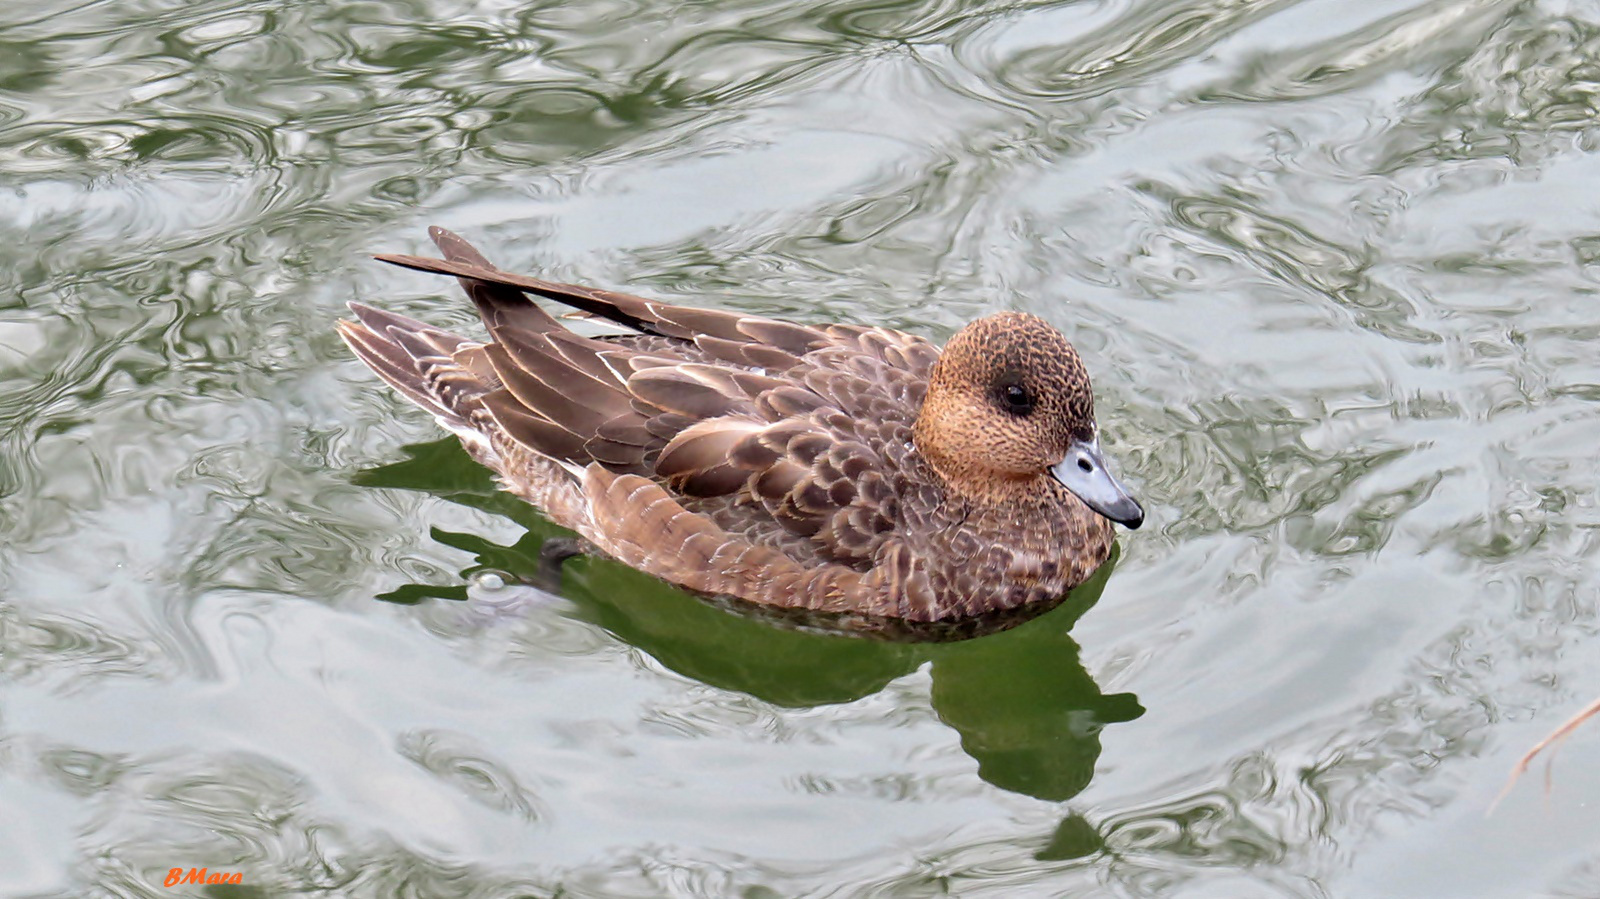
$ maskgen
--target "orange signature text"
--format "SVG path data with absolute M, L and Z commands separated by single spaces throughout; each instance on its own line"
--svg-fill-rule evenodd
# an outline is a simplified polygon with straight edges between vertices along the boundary
M 180 867 L 174 867 L 169 870 L 163 882 L 164 886 L 170 887 L 182 884 L 230 884 L 237 885 L 242 883 L 242 872 L 218 872 L 208 873 L 207 868 L 191 868 L 186 871 Z

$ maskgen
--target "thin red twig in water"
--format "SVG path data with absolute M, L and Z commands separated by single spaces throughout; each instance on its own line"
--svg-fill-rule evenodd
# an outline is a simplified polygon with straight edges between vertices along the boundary
M 1600 698 L 1596 700 L 1574 715 L 1531 748 L 1514 767 L 1506 784 L 1489 807 L 1486 816 L 1492 813 L 1502 800 L 1506 797 L 1520 777 L 1527 771 L 1532 761 L 1538 754 L 1565 739 L 1584 721 L 1600 712 Z M 1553 759 L 1553 752 L 1552 758 L 1547 760 L 1545 772 L 1545 791 L 1548 796 L 1552 789 L 1551 774 Z

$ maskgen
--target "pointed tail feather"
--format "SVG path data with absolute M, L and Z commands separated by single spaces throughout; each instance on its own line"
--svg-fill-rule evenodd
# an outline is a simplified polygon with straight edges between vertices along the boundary
M 486 327 L 493 331 L 503 327 L 512 327 L 540 333 L 565 330 L 550 314 L 526 297 L 522 291 L 497 282 L 463 275 L 458 277 L 459 284 L 475 305 Z M 447 260 L 487 272 L 499 271 L 474 247 L 454 232 L 432 225 L 428 230 L 429 236 Z
M 360 360 L 402 394 L 435 416 L 443 426 L 456 431 L 468 428 L 472 411 L 486 393 L 499 385 L 486 381 L 464 359 L 479 349 L 478 344 L 410 318 L 357 303 L 349 303 L 359 321 L 338 321 L 337 331 Z
M 507 273 L 457 259 L 434 259 L 403 254 L 375 254 L 374 259 L 402 267 L 425 272 L 455 275 L 459 278 L 483 282 L 537 295 L 554 300 L 644 333 L 663 334 L 655 326 L 655 316 L 648 311 L 648 301 L 616 293 Z

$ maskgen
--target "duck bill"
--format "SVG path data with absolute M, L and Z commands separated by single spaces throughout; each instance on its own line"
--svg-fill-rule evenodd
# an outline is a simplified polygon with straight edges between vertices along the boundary
M 1073 441 L 1064 459 L 1049 469 L 1051 475 L 1093 510 L 1113 521 L 1135 530 L 1143 523 L 1144 514 L 1141 506 L 1112 474 L 1107 466 L 1096 437 L 1088 441 Z

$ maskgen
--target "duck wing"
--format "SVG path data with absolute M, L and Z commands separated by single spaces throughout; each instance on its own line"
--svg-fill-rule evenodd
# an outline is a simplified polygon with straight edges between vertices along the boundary
M 489 344 L 462 343 L 449 353 L 436 336 L 429 344 L 433 369 L 476 384 L 472 397 L 504 434 L 529 449 L 563 463 L 580 479 L 582 469 L 596 463 L 610 475 L 641 477 L 663 488 L 660 498 L 683 510 L 716 509 L 722 522 L 745 518 L 743 531 L 779 545 L 806 538 L 821 557 L 862 570 L 869 569 L 895 527 L 911 430 L 939 350 L 920 337 L 881 327 L 799 324 L 744 314 L 668 304 L 612 291 L 500 272 L 460 237 L 436 227 L 429 231 L 445 259 L 385 253 L 377 259 L 413 269 L 457 276 L 493 337 Z M 631 329 L 633 334 L 587 337 L 572 333 L 527 297 L 532 293 Z M 404 366 L 392 350 L 375 361 L 392 369 Z M 427 407 L 430 391 L 404 390 Z M 393 339 L 403 352 L 417 337 Z M 401 325 L 379 327 L 393 336 Z

